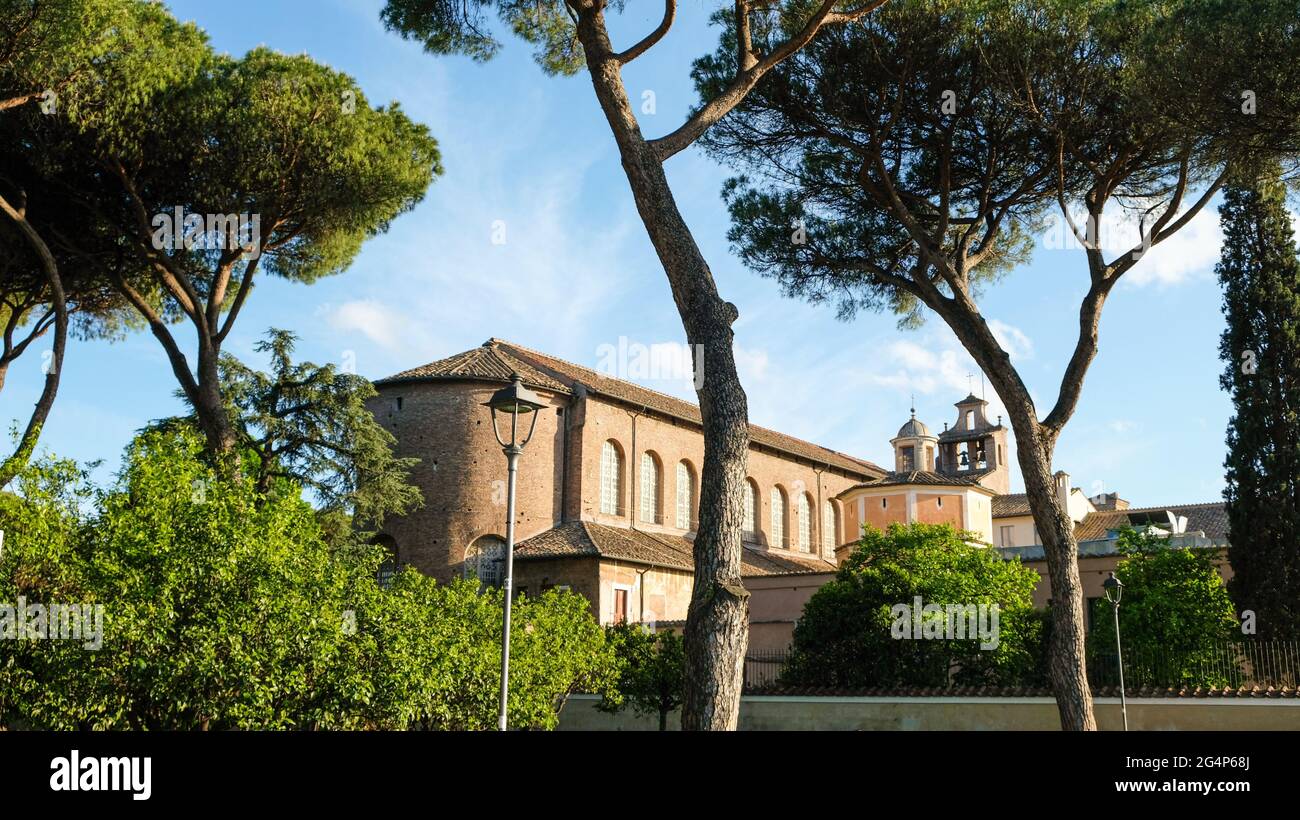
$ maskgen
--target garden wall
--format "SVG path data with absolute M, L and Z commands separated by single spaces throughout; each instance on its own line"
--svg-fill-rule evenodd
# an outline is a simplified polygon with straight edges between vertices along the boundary
M 906 697 L 798 696 L 743 696 L 740 717 L 740 730 L 1060 730 L 1056 703 L 1049 697 Z M 1130 730 L 1300 730 L 1300 698 L 1134 698 L 1127 701 Z M 628 711 L 612 716 L 595 710 L 596 696 L 572 696 L 561 714 L 559 730 L 657 730 L 657 716 L 639 716 Z M 1097 721 L 1101 730 L 1122 729 L 1119 699 L 1099 698 L 1095 700 Z M 669 718 L 669 729 L 680 727 L 680 715 L 676 712 Z

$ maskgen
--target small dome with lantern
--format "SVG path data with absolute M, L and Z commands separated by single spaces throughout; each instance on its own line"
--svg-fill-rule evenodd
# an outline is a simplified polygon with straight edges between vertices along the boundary
M 895 452 L 895 472 L 903 473 L 915 471 L 932 471 L 935 467 L 935 456 L 938 442 L 938 438 L 931 433 L 926 425 L 916 418 L 914 402 L 912 403 L 911 418 L 900 428 L 896 437 L 890 440 Z
M 917 419 L 914 414 L 899 430 L 896 438 L 927 437 L 931 435 L 926 425 Z

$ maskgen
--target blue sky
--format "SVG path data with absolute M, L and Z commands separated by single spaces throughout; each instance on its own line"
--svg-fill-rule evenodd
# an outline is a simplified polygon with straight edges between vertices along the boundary
M 662 271 L 640 224 L 613 144 L 586 77 L 548 78 L 533 64 L 527 44 L 510 40 L 492 63 L 429 56 L 381 27 L 378 0 L 284 0 L 277 2 L 170 0 L 172 12 L 207 29 L 216 48 L 237 55 L 261 43 L 288 53 L 303 52 L 356 78 L 372 102 L 396 100 L 439 139 L 446 170 L 420 206 L 367 245 L 347 273 L 309 286 L 262 279 L 225 347 L 251 364 L 261 364 L 251 347 L 268 327 L 289 328 L 301 336 L 300 356 L 318 362 L 354 363 L 359 374 L 379 378 L 501 337 L 595 368 L 604 345 L 682 343 L 685 338 Z M 1091 369 L 1080 406 L 1059 444 L 1055 464 L 1091 495 L 1104 487 L 1142 505 L 1212 501 L 1221 496 L 1224 429 L 1232 407 L 1218 387 L 1217 345 L 1223 322 L 1213 269 L 1221 235 L 1212 208 L 1141 261 L 1105 307 L 1099 356 Z M 830 306 L 814 307 L 782 297 L 775 283 L 744 270 L 725 242 L 726 215 L 717 193 L 728 173 L 694 149 L 669 161 L 670 183 L 726 298 L 738 304 L 737 351 L 753 422 L 884 464 L 891 463 L 889 440 L 908 416 L 909 396 L 915 392 L 918 417 L 937 429 L 957 416 L 952 403 L 980 385 L 979 371 L 940 321 L 933 318 L 919 331 L 899 331 L 887 314 L 838 322 Z M 75 343 L 69 348 L 60 393 L 41 442 L 44 448 L 82 461 L 104 459 L 103 474 L 116 468 L 122 447 L 142 424 L 181 410 L 163 350 L 144 332 L 114 343 Z M 1054 395 L 1077 328 L 1077 306 L 1088 279 L 1082 253 L 1044 239 L 1030 264 L 1010 274 L 981 301 L 986 317 L 995 322 L 1044 414 Z M 689 62 L 715 44 L 706 22 L 709 4 L 688 3 L 667 40 L 624 72 L 634 102 L 653 91 L 656 113 L 641 115 L 649 137 L 672 130 L 694 101 Z M 40 354 L 32 353 L 15 363 L 0 399 L 0 420 L 23 419 L 41 388 Z M 658 24 L 656 3 L 629 3 L 633 10 L 612 21 L 615 43 L 630 43 Z M 647 386 L 695 400 L 689 378 L 644 380 Z M 493 231 L 504 224 L 505 242 L 493 243 Z

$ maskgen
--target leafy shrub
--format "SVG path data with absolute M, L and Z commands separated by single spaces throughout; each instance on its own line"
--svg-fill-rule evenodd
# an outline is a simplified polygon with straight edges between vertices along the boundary
M 443 586 L 409 569 L 399 573 L 390 590 L 375 583 L 383 549 L 362 545 L 333 547 L 322 537 L 315 511 L 295 493 L 259 494 L 250 478 L 222 475 L 204 463 L 202 438 L 182 427 L 143 433 L 131 446 L 114 487 L 97 491 L 69 461 L 37 461 L 20 476 L 14 494 L 0 494 L 0 527 L 6 534 L 0 559 L 0 606 L 28 602 L 103 605 L 103 647 L 91 652 L 75 640 L 0 640 L 0 724 L 59 729 L 206 729 L 401 728 L 480 729 L 496 727 L 502 598 L 465 581 Z M 581 596 L 557 592 L 518 602 L 512 639 L 510 719 L 513 727 L 553 728 L 565 697 L 577 688 L 600 690 L 611 677 L 614 655 Z
M 652 632 L 642 624 L 624 623 L 607 628 L 607 634 L 617 659 L 617 683 L 614 691 L 606 695 L 596 708 L 613 714 L 630 706 L 637 714 L 658 715 L 660 731 L 666 730 L 668 715 L 682 704 L 684 692 L 685 660 L 684 640 L 681 635 L 668 631 Z
M 1016 561 L 1004 561 L 994 550 L 970 544 L 974 536 L 945 525 L 893 525 L 886 531 L 869 529 L 831 582 L 819 589 L 808 602 L 794 631 L 791 657 L 781 676 L 784 684 L 847 687 L 1013 684 L 1032 674 L 1041 639 L 1042 621 L 1032 610 L 1032 592 L 1038 580 L 1037 573 Z M 999 605 L 996 648 L 982 650 L 980 639 L 904 639 L 894 637 L 897 604 L 913 607 L 918 596 L 925 605 Z
M 1124 585 L 1119 610 L 1126 686 L 1179 685 L 1223 686 L 1229 683 L 1225 664 L 1235 664 L 1236 658 L 1224 656 L 1226 642 L 1239 634 L 1233 605 L 1209 550 L 1172 548 L 1167 537 L 1131 529 L 1121 532 L 1117 543 L 1124 556 L 1114 572 Z M 1095 667 L 1105 675 L 1115 668 L 1115 639 L 1114 616 L 1108 600 L 1096 600 L 1089 646 Z

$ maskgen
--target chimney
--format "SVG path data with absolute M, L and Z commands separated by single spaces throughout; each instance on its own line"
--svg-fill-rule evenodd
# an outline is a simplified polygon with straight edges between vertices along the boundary
M 1069 514 L 1070 478 L 1069 474 L 1063 471 L 1059 471 L 1054 474 L 1055 485 L 1058 497 L 1063 509 Z

